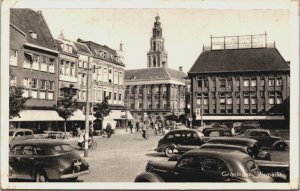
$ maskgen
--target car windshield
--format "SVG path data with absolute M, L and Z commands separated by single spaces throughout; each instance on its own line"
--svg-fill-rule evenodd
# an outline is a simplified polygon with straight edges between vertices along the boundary
M 74 150 L 74 149 L 71 145 L 65 144 L 61 144 L 63 145 L 56 145 L 52 148 L 58 153 L 64 153 L 69 152 Z
M 14 131 L 9 131 L 9 135 L 10 137 L 14 135 Z

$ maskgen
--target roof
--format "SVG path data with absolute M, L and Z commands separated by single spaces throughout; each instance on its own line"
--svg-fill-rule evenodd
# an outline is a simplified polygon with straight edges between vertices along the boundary
M 64 40 L 55 39 L 56 45 L 57 43 L 57 47 L 59 51 L 60 52 L 61 52 L 69 54 L 76 56 L 77 56 L 77 53 L 75 48 L 73 44 L 73 43 L 68 41 L 69 43 L 68 44 L 72 45 L 73 49 L 72 47 L 72 53 L 71 53 L 64 51 L 60 45 L 61 44 L 65 44 Z
M 87 45 L 79 42 L 73 42 L 75 46 L 76 50 L 77 48 L 78 53 L 88 54 L 91 55 L 92 54 Z
M 132 81 L 137 80 L 135 81 L 146 80 L 153 80 L 166 79 L 170 79 L 185 80 L 183 79 L 186 75 L 184 72 L 168 68 L 164 68 L 162 67 L 160 68 L 149 68 L 139 69 L 129 70 L 125 70 L 125 81 Z
M 49 29 L 47 24 L 41 13 L 33 11 L 34 10 L 28 9 L 19 9 L 14 8 L 10 9 L 10 23 L 17 27 L 19 29 L 26 34 L 26 38 L 27 42 L 47 48 L 55 50 L 57 50 L 57 48 L 50 30 Z M 33 32 L 37 34 L 37 39 L 32 38 L 30 34 L 32 32 Z
M 202 52 L 188 73 L 190 74 L 197 73 L 211 73 L 230 72 L 263 71 L 275 71 L 290 70 L 289 66 L 280 54 L 276 48 L 251 48 L 249 49 L 234 49 L 214 50 Z

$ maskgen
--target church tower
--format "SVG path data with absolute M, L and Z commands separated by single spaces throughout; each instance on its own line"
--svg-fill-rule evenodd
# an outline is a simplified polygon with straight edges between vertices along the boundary
M 155 18 L 154 26 L 152 30 L 152 36 L 150 40 L 150 49 L 147 54 L 147 66 L 148 68 L 167 67 L 168 65 L 167 59 L 168 57 L 167 53 L 164 48 L 164 39 L 162 36 L 162 30 L 160 20 L 159 22 L 160 18 L 158 15 Z

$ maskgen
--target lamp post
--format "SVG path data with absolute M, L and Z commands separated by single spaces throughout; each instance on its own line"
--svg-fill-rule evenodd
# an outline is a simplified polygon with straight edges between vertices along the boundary
M 86 113 L 85 118 L 85 137 L 84 142 L 85 140 L 84 153 L 84 157 L 88 157 L 88 146 L 89 130 L 89 106 L 90 108 L 89 99 L 89 78 L 90 72 L 89 74 L 90 66 L 90 57 L 88 57 L 88 62 L 87 67 L 88 67 L 87 71 L 86 88 L 87 86 L 86 95 L 86 106 L 85 110 L 86 108 L 85 115 Z

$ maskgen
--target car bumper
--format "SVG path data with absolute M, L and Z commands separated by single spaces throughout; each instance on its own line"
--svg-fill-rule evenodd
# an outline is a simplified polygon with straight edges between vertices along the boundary
M 77 177 L 87 174 L 91 173 L 90 172 L 90 170 L 84 170 L 86 171 L 76 172 L 76 174 L 73 170 L 73 173 L 69 174 L 62 175 L 61 178 L 61 179 L 65 179 Z

